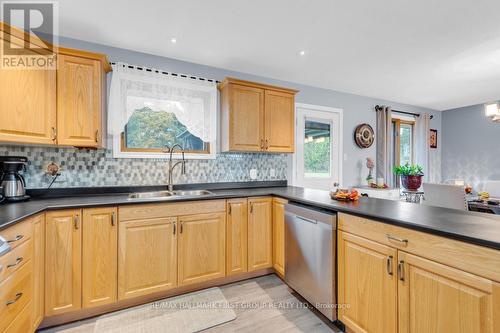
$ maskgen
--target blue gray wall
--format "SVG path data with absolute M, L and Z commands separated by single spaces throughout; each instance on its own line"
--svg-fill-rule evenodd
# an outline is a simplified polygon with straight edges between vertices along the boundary
M 243 79 L 284 86 L 300 90 L 295 102 L 342 108 L 344 112 L 344 120 L 343 129 L 344 133 L 343 144 L 344 155 L 343 168 L 343 184 L 347 186 L 363 183 L 367 173 L 365 166 L 366 157 L 375 157 L 375 143 L 370 149 L 361 149 L 356 146 L 353 139 L 353 132 L 356 126 L 361 123 L 370 123 L 375 129 L 375 117 L 374 106 L 378 104 L 390 105 L 395 109 L 418 113 L 427 112 L 433 114 L 434 118 L 431 122 L 431 128 L 439 129 L 437 133 L 441 134 L 441 114 L 428 109 L 377 99 L 308 86 L 242 73 L 196 64 L 158 56 L 76 40 L 65 38 L 61 38 L 59 43 L 65 46 L 83 49 L 107 54 L 110 60 L 114 62 L 122 62 L 176 72 L 222 80 L 227 76 L 237 77 Z M 433 171 L 438 180 L 441 167 L 437 164 Z M 431 151 L 437 156 L 437 160 L 440 161 L 440 149 Z M 288 166 L 287 174 L 290 180 L 290 167 Z M 262 170 L 261 174 L 266 175 L 268 170 Z M 380 84 L 391 84 L 391 82 L 380 82 Z M 143 165 L 147 169 L 147 160 Z M 276 159 L 283 159 L 277 155 Z M 239 178 L 245 179 L 247 177 L 241 176 Z M 38 154 L 39 158 L 45 159 Z
M 481 190 L 486 180 L 500 180 L 500 123 L 494 123 L 485 116 L 484 107 L 482 104 L 449 110 L 442 112 L 442 127 L 443 131 L 442 140 L 444 149 L 442 151 L 442 175 L 443 181 L 455 179 L 460 179 L 473 186 L 475 190 Z

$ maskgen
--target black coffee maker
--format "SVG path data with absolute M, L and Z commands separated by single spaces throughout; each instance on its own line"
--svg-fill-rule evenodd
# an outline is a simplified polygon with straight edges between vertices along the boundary
M 0 156 L 0 170 L 1 174 L 0 181 L 0 185 L 4 199 L 11 202 L 23 201 L 29 199 L 29 197 L 26 193 L 26 183 L 22 173 L 25 171 L 28 160 L 26 157 L 14 156 Z

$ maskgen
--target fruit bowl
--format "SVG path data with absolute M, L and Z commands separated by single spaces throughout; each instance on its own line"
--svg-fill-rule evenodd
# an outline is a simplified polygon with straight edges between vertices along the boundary
M 354 189 L 350 191 L 346 189 L 339 189 L 336 191 L 331 191 L 330 193 L 331 199 L 339 201 L 349 202 L 350 201 L 357 201 L 359 198 L 359 192 Z

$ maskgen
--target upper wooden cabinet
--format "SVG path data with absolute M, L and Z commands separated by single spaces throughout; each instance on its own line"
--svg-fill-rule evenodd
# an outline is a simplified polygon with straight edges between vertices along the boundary
M 105 55 L 74 49 L 59 47 L 57 51 L 57 70 L 23 69 L 16 70 L 10 69 L 0 69 L 0 141 L 7 142 L 41 144 L 96 148 L 103 147 L 105 127 L 106 73 L 111 71 L 111 67 Z M 27 35 L 12 26 L 8 35 L 22 46 Z M 1 24 L 0 41 L 5 44 L 3 31 L 7 25 Z
M 279 87 L 230 78 L 226 78 L 219 86 L 221 94 L 221 151 L 280 152 L 294 152 L 294 96 L 299 91 Z
M 63 145 L 90 147 L 97 147 L 101 146 L 103 132 L 102 127 L 104 111 L 103 102 L 105 92 L 103 89 L 105 73 L 99 60 L 84 57 L 64 54 L 67 50 L 61 49 L 58 59 L 57 84 L 57 105 L 58 109 L 57 118 L 58 137 L 57 140 L 58 144 Z

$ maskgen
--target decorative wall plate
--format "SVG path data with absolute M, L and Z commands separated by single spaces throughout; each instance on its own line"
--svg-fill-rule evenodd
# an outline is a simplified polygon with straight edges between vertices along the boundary
M 354 138 L 357 145 L 361 148 L 368 148 L 373 144 L 374 140 L 374 131 L 372 127 L 368 124 L 364 123 L 357 126 L 354 133 Z

